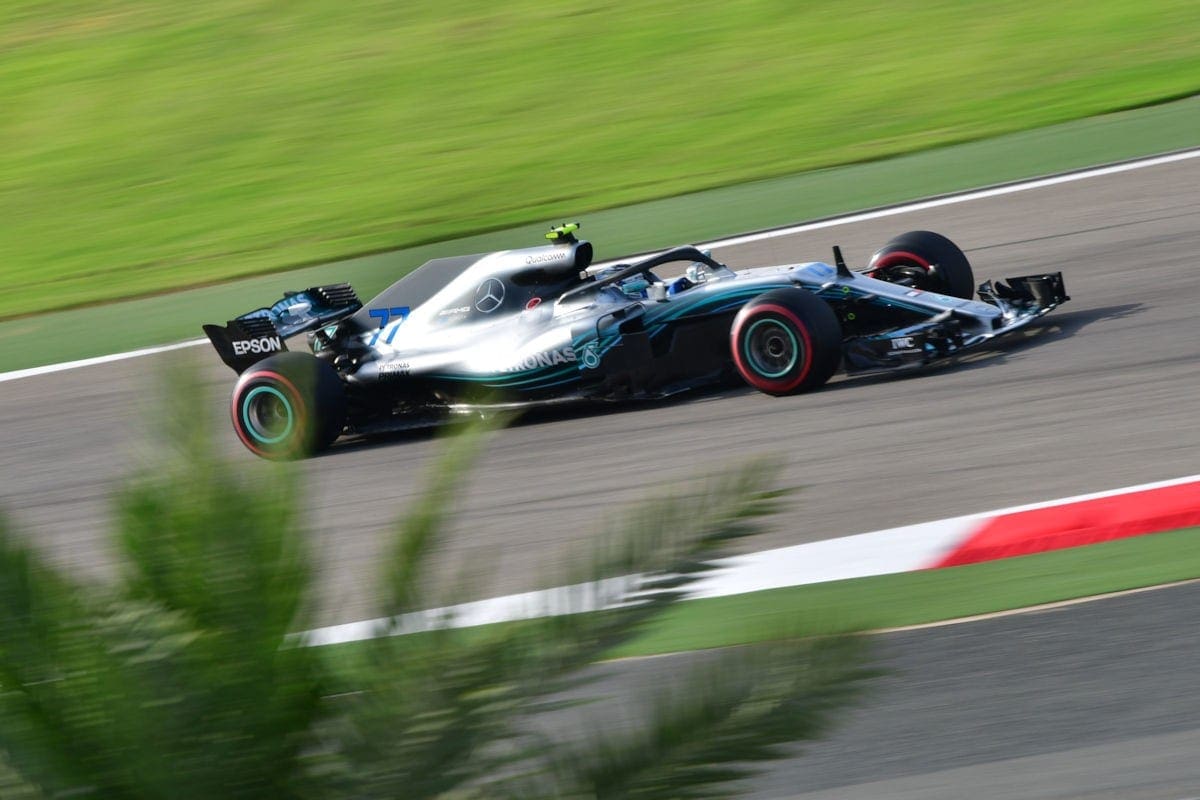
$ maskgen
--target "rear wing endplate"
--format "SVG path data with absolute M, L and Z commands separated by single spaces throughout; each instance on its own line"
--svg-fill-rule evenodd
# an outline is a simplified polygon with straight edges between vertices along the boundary
M 351 315 L 363 306 L 349 284 L 344 283 L 310 288 L 297 292 L 285 292 L 283 298 L 268 308 L 260 308 L 237 317 L 224 325 L 206 324 L 202 327 L 223 362 L 240 374 L 251 365 L 275 353 L 288 350 L 284 341 L 291 336 L 321 328 Z

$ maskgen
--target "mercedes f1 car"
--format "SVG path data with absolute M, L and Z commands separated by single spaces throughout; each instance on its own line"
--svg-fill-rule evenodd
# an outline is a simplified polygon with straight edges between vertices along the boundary
M 839 366 L 852 373 L 909 369 L 939 361 L 1029 324 L 1067 300 L 1061 272 L 1027 275 L 979 285 L 977 301 L 971 267 L 962 251 L 946 237 L 925 230 L 906 233 L 885 244 L 861 270 L 850 270 L 835 246 L 833 264 L 814 261 L 734 271 L 695 247 L 686 246 L 619 264 L 593 268 L 591 243 L 576 238 L 577 223 L 554 228 L 543 246 L 429 261 L 363 305 L 347 283 L 287 292 L 279 302 L 204 329 L 223 361 L 240 375 L 230 401 L 234 430 L 250 451 L 267 458 L 286 459 L 314 454 L 344 435 L 363 435 L 431 424 L 488 407 L 665 397 L 689 389 L 737 378 L 767 394 L 785 396 L 812 390 L 827 382 Z M 309 353 L 288 350 L 287 339 L 306 333 Z

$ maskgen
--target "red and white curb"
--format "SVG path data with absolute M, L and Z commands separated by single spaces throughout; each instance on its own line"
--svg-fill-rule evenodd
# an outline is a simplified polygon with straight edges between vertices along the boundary
M 1200 525 L 1200 474 L 1188 477 L 919 524 L 732 557 L 726 569 L 696 584 L 696 597 L 717 597 L 765 589 L 961 565 L 1107 541 L 1114 539 Z
M 988 512 L 780 548 L 723 559 L 719 570 L 691 586 L 688 599 L 721 597 L 769 589 L 969 564 L 1200 525 L 1200 474 L 1187 477 Z M 424 630 L 434 626 L 465 627 L 598 609 L 609 605 L 636 578 L 624 578 L 587 586 L 565 587 L 488 599 L 408 616 L 391 626 L 388 620 L 367 620 L 317 629 L 301 635 L 308 644 L 319 645 L 357 641 L 386 633 Z
M 1200 525 L 1200 475 L 1188 478 L 1017 510 L 982 520 L 967 537 L 931 566 L 937 568 L 962 565 L 1097 543 L 1118 539 Z

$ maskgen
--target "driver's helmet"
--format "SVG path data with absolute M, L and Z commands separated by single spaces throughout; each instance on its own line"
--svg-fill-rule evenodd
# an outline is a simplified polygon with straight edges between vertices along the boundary
M 684 291 L 707 281 L 708 277 L 708 272 L 706 266 L 698 262 L 694 262 L 687 267 L 685 274 L 673 280 L 668 286 L 667 291 L 670 296 Z

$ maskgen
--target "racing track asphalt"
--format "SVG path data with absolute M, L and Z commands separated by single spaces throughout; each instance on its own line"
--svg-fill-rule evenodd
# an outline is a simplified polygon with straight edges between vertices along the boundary
M 800 755 L 767 765 L 748 784 L 750 799 L 837 800 L 1183 800 L 1200 796 L 1200 682 L 1194 667 L 1200 659 L 1200 640 L 1191 634 L 1200 597 L 1199 582 L 1026 613 L 876 636 L 875 659 L 885 674 L 871 683 L 858 707 L 839 713 L 825 739 L 806 745 Z M 561 713 L 546 726 L 572 738 L 586 731 L 627 729 L 645 713 L 645 698 L 655 698 L 708 653 L 692 653 L 604 664 L 593 673 L 600 680 L 574 695 L 605 700 Z
M 1041 331 L 1006 341 L 961 363 L 905 377 L 836 379 L 817 393 L 779 400 L 744 388 L 608 413 L 576 413 L 520 424 L 497 435 L 461 497 L 461 513 L 439 561 L 440 575 L 471 574 L 470 596 L 489 596 L 557 583 L 566 560 L 588 552 L 589 530 L 602 515 L 663 485 L 759 453 L 780 453 L 788 460 L 784 482 L 804 488 L 768 534 L 744 544 L 757 550 L 1193 474 L 1200 443 L 1200 333 L 1195 325 L 1200 269 L 1200 159 L 739 246 L 715 254 L 735 266 L 826 258 L 831 244 L 840 243 L 850 263 L 863 263 L 884 240 L 905 229 L 928 228 L 946 233 L 967 251 L 979 280 L 1061 268 L 1073 300 L 1044 319 Z M 172 353 L 0 383 L 0 503 L 63 564 L 106 575 L 114 560 L 106 542 L 107 493 L 148 449 L 147 419 L 152 415 L 158 371 L 167 359 L 194 357 L 208 380 L 227 451 L 253 469 L 262 468 L 228 430 L 226 404 L 233 376 L 206 348 Z M 418 490 L 438 443 L 425 434 L 343 446 L 302 466 L 308 478 L 325 601 L 318 625 L 374 617 L 371 587 L 386 528 Z
M 674 480 L 760 452 L 781 452 L 788 458 L 785 483 L 806 487 L 769 533 L 745 546 L 761 549 L 1196 473 L 1200 410 L 1200 342 L 1194 307 L 1200 292 L 1200 160 L 1185 162 L 804 234 L 717 252 L 734 265 L 823 258 L 834 241 L 858 264 L 895 232 L 922 227 L 942 231 L 965 246 L 980 279 L 1062 268 L 1073 301 L 1048 317 L 1040 335 L 1009 342 L 967 362 L 906 378 L 836 380 L 822 392 L 782 400 L 742 390 L 607 414 L 583 414 L 520 425 L 498 434 L 461 500 L 462 514 L 439 562 L 442 574 L 457 574 L 471 564 L 477 595 L 499 594 L 557 581 L 554 569 L 587 547 L 589 524 L 610 509 Z M 1194 654 L 1165 652 L 1193 627 L 1196 591 L 1165 590 L 1138 596 L 1134 612 L 1117 618 L 1043 614 L 958 629 L 936 647 L 915 633 L 905 673 L 920 684 L 892 701 L 901 722 L 913 706 L 968 707 L 957 728 L 936 716 L 913 716 L 909 728 L 856 728 L 854 759 L 871 767 L 827 781 L 802 790 L 849 798 L 836 786 L 895 780 L 873 796 L 978 797 L 979 780 L 999 774 L 1010 780 L 990 797 L 1039 796 L 1020 787 L 1024 775 L 1056 775 L 1068 798 L 1072 771 L 1125 769 L 1142 778 L 1124 793 L 1091 797 L 1182 797 L 1195 776 L 1161 761 L 1183 758 L 1200 744 L 1194 707 L 1159 700 L 1146 709 L 1131 685 L 1156 685 L 1166 692 L 1184 675 L 1192 683 L 1178 695 L 1195 700 Z M 110 574 L 114 559 L 106 543 L 107 493 L 145 449 L 156 371 L 170 354 L 12 381 L 0 386 L 0 502 L 61 564 L 92 574 Z M 322 564 L 323 624 L 374 616 L 370 586 L 385 527 L 414 493 L 437 444 L 426 437 L 400 437 L 384 442 L 346 446 L 305 465 Z M 1087 691 L 1067 717 L 1047 716 L 1045 738 L 983 725 L 1057 699 L 1081 681 Z M 215 414 L 223 415 L 232 376 L 208 353 L 202 362 Z M 1049 648 L 1046 671 L 1021 673 L 1021 649 L 1034 642 Z M 996 627 L 1020 625 L 1017 643 L 988 649 Z M 800 783 L 763 782 L 764 797 L 796 794 Z M 262 468 L 226 431 L 228 452 L 252 469 Z M 1139 790 L 1173 769 L 1176 780 L 1163 795 Z M 945 747 L 984 748 L 986 757 L 939 758 Z M 943 794 L 913 788 L 914 764 Z M 1176 607 L 1185 611 L 1162 624 L 1145 622 Z M 1073 630 L 1069 652 L 1054 652 L 1053 644 Z M 1126 699 L 1112 708 L 1103 704 L 1115 691 Z M 1140 722 L 1123 733 L 1119 720 L 1132 716 Z M 1116 671 L 1099 671 L 1093 651 Z M 1026 688 L 1019 698 L 1002 686 Z

